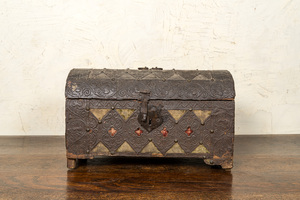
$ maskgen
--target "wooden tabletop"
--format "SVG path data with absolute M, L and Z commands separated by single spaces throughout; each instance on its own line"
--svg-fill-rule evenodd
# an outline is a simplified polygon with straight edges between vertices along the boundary
M 58 136 L 20 136 L 16 137 L 10 136 L 0 136 L 0 199 L 105 199 L 223 199 L 300 199 L 300 135 L 278 135 L 276 136 L 235 136 L 234 168 L 230 172 L 208 166 L 200 159 L 148 158 L 103 158 L 88 161 L 75 170 L 67 170 L 66 163 L 64 137 Z

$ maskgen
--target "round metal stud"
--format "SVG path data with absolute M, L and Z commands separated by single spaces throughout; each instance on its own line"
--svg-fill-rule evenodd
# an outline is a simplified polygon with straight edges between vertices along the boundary
M 178 124 L 178 121 L 175 121 L 175 124 Z
M 203 126 L 206 124 L 202 123 L 200 124 Z
M 214 130 L 210 130 L 210 133 L 214 133 Z
M 173 141 L 176 143 L 179 141 L 176 139 Z
M 210 164 L 214 164 L 214 161 L 212 160 L 210 160 Z
M 91 150 L 86 150 L 86 153 L 89 153 L 90 151 Z
M 207 156 L 203 156 L 203 159 L 207 158 L 205 157 Z
M 116 109 L 114 108 L 116 107 L 111 107 L 112 110 Z
M 100 120 L 99 119 L 98 124 L 101 124 L 103 122 Z
M 189 111 L 192 111 L 194 109 L 190 108 Z
M 90 129 L 88 128 L 87 127 L 86 132 L 90 132 Z
M 88 107 L 86 107 L 86 110 L 89 111 L 91 109 Z
M 201 146 L 203 143 L 201 140 L 200 142 L 199 142 Z
M 150 142 L 153 140 L 150 138 L 147 140 Z

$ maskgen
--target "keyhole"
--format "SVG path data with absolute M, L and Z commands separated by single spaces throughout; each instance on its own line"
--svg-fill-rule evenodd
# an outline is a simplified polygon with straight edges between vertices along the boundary
M 151 126 L 152 120 L 153 119 L 149 119 L 149 126 Z

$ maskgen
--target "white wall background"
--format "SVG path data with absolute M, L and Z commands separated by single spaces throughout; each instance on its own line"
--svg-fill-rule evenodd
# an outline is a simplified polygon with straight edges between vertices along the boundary
M 11 0 L 1 0 L 0 5 L 0 135 L 64 135 L 64 92 L 65 80 L 70 69 L 75 67 L 86 68 L 136 68 L 141 66 L 183 69 L 229 69 L 235 78 L 236 90 L 236 134 L 300 134 L 300 1 L 284 0 L 234 0 L 171 0 L 167 1 L 149 0 L 121 0 L 117 1 L 109 0 L 104 1 L 94 0 L 87 1 L 65 0 L 29 0 L 25 1 Z

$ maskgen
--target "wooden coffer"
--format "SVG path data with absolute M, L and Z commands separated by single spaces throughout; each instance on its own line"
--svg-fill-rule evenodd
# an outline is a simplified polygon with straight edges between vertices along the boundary
M 229 71 L 221 70 L 206 71 L 194 70 L 163 70 L 159 68 L 140 68 L 139 70 L 87 69 L 72 69 L 68 76 L 65 90 L 66 102 L 66 131 L 65 135 L 67 155 L 67 168 L 76 168 L 79 159 L 91 159 L 104 156 L 128 156 L 151 157 L 194 157 L 203 159 L 207 165 L 219 165 L 226 170 L 233 167 L 234 115 L 235 106 L 234 102 L 235 92 L 233 79 Z

